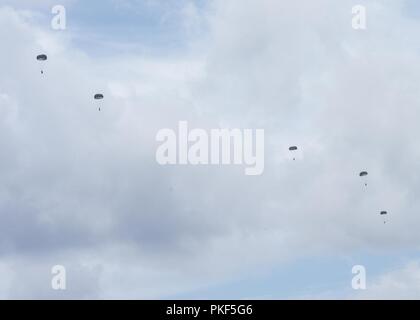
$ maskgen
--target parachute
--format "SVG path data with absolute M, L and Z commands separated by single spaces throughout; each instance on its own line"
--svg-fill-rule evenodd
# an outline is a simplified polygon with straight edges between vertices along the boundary
M 388 213 L 387 211 L 382 211 L 381 210 L 380 215 L 384 217 L 384 224 L 386 224 L 386 222 L 385 218 Z
M 38 59 L 36 60 L 42 63 L 45 62 L 48 58 L 47 59 L 47 55 L 43 54 L 39 54 L 41 55 L 37 55 L 36 59 Z M 45 73 L 44 72 L 41 68 L 41 74 Z
M 95 94 L 94 97 L 95 100 L 102 100 L 104 98 L 103 94 Z M 100 104 L 98 108 L 99 110 L 100 112 L 101 110 Z
M 367 178 L 364 178 L 368 176 L 368 172 L 367 171 L 363 171 L 361 172 L 360 172 L 359 176 L 366 179 Z M 366 181 L 365 184 L 366 187 L 368 185 Z
M 296 146 L 291 146 L 290 148 L 289 146 L 289 151 L 297 151 L 298 149 L 298 147 Z M 292 159 L 295 160 L 295 158 Z

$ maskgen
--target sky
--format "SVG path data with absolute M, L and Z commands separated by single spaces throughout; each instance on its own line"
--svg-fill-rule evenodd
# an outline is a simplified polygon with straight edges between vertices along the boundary
M 420 299 L 420 199 L 420 154 L 419 99 L 420 73 L 420 4 L 414 0 L 242 0 L 188 0 L 176 1 L 152 0 L 44 0 L 0 0 L 0 68 L 0 299 L 416 299 Z M 196 128 L 261 128 L 265 130 L 265 170 L 261 176 L 246 176 L 239 166 L 160 166 L 156 161 L 156 133 L 162 128 L 176 128 L 183 119 Z M 58 3 L 66 8 L 66 30 L 51 29 L 51 8 Z M 51 289 L 51 267 L 59 264 L 66 268 L 66 290 Z M 361 4 L 367 8 L 367 29 L 352 29 L 352 7 Z M 366 290 L 352 289 L 352 269 L 356 264 L 366 267 Z M 100 113 L 92 96 L 99 91 L 104 94 Z M 292 161 L 287 147 L 299 145 L 296 161 Z M 41 52 L 49 56 L 42 66 L 35 58 Z M 368 170 L 368 188 L 358 175 Z M 388 211 L 386 225 L 379 212 Z

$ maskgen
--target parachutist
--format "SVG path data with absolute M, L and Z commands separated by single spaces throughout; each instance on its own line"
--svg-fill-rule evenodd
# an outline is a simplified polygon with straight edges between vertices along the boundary
M 387 215 L 389 213 L 386 211 L 381 211 L 380 215 L 383 216 Z M 386 221 L 384 221 L 384 224 L 386 224 Z
M 297 146 L 291 146 L 290 148 L 289 146 L 289 151 L 293 152 L 299 149 L 298 148 Z M 297 158 L 293 158 L 293 161 L 297 160 L 295 159 Z
M 103 94 L 95 94 L 94 97 L 94 99 L 98 101 L 103 99 L 104 98 Z M 98 105 L 98 110 L 101 111 L 101 107 L 99 106 Z
M 44 64 L 47 59 L 48 59 L 47 55 L 43 54 L 41 54 L 36 57 L 37 61 L 38 61 L 43 64 Z M 44 73 L 42 69 L 41 70 L 41 74 L 43 74 Z

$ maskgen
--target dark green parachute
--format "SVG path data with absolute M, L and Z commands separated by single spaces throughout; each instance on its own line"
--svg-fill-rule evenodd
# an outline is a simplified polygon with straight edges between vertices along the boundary
M 38 55 L 36 59 L 39 61 L 46 61 L 47 59 L 47 55 L 43 54 L 39 55 Z
M 388 212 L 386 211 L 382 211 L 381 210 L 380 215 L 384 217 L 384 224 L 386 224 L 386 219 L 385 218 L 388 214 Z

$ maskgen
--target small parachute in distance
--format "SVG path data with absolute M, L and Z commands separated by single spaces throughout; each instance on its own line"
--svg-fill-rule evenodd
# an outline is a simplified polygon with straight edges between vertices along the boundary
M 94 97 L 95 100 L 102 100 L 104 98 L 103 94 L 95 94 Z M 99 111 L 101 111 L 101 107 L 99 105 Z
M 367 177 L 368 176 L 368 172 L 367 171 L 364 171 L 360 172 L 359 176 L 362 177 Z M 367 186 L 367 184 L 365 181 L 365 186 Z
M 296 146 L 291 146 L 290 148 L 289 146 L 289 151 L 297 151 L 298 149 L 298 147 Z M 292 159 L 295 161 L 295 158 Z
M 47 60 L 48 59 L 47 56 L 48 55 L 42 54 L 38 55 L 37 54 L 36 60 L 37 58 L 37 61 L 43 62 Z M 45 71 L 41 70 L 41 74 L 45 73 L 43 72 Z
M 382 217 L 383 215 L 385 219 L 385 216 L 389 213 L 386 211 L 381 211 L 380 214 Z M 386 224 L 386 220 L 384 220 L 384 224 Z

